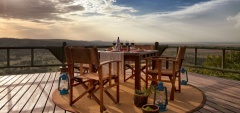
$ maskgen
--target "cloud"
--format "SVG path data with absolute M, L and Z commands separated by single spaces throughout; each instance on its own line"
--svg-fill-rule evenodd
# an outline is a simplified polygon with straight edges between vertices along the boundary
M 138 11 L 131 7 L 120 6 L 116 5 L 113 4 L 117 1 L 115 0 L 83 0 L 76 2 L 80 4 L 85 8 L 84 13 L 98 14 L 107 15 L 111 15 L 109 16 L 115 15 L 116 17 L 120 14 L 125 14 L 133 12 L 137 12 Z
M 163 42 L 223 42 L 229 41 L 240 42 L 239 38 L 240 34 L 239 30 L 240 26 L 240 0 L 213 0 L 205 2 L 197 2 L 196 4 L 184 6 L 175 10 L 170 10 L 166 12 L 156 10 L 152 12 L 148 11 L 148 13 L 139 13 L 137 16 L 135 12 L 142 12 L 129 5 L 122 5 L 116 4 L 116 0 L 38 0 L 0 0 L 0 17 L 5 18 L 12 18 L 10 19 L 6 20 L 0 18 L 0 34 L 3 36 L 11 34 L 16 37 L 45 38 L 56 38 L 82 40 L 95 40 L 99 39 L 107 41 L 115 40 L 119 36 L 123 41 L 128 40 L 135 40 L 135 42 L 152 42 L 156 41 Z M 171 6 L 172 7 L 180 7 L 179 5 Z M 144 9 L 147 7 L 142 7 L 139 9 Z
M 73 1 L 71 0 L 59 0 L 60 3 L 56 2 L 53 2 L 49 0 L 0 0 L 0 17 L 5 18 L 15 19 L 30 20 L 53 20 L 51 21 L 59 20 L 63 20 L 65 21 L 69 19 L 61 17 L 62 14 L 71 13 L 69 12 L 81 11 L 85 9 L 80 5 L 69 5 L 67 6 L 62 3 L 71 2 Z
M 145 28 L 149 30 L 152 29 L 158 29 L 158 31 L 154 33 L 162 33 L 160 37 L 155 36 L 155 38 L 159 38 L 164 35 L 169 40 L 174 41 L 178 40 L 180 42 L 226 42 L 233 41 L 240 42 L 239 35 L 240 37 L 240 32 L 236 28 L 239 22 L 238 16 L 240 9 L 240 0 L 211 0 L 213 1 L 199 3 L 185 8 L 181 10 L 169 12 L 161 12 L 139 16 L 138 15 L 137 20 L 144 24 Z M 231 19 L 232 23 L 227 21 Z M 232 24 L 237 22 L 237 24 Z M 165 38 L 161 40 L 166 40 Z
M 235 16 L 231 16 L 226 19 L 231 22 L 236 23 L 235 26 L 235 27 L 240 29 L 240 12 Z
M 73 0 L 57 0 L 61 3 L 65 3 L 63 4 L 67 3 L 71 3 L 75 1 Z

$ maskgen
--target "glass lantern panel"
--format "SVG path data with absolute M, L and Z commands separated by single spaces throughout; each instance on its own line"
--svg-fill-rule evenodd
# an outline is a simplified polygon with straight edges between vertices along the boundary
M 166 101 L 165 98 L 166 100 L 166 96 L 164 91 L 166 90 L 161 91 L 157 90 L 156 93 L 156 97 L 155 104 L 160 105 L 165 105 Z
M 61 80 L 60 87 L 61 91 L 63 89 L 68 89 L 68 84 L 67 80 Z

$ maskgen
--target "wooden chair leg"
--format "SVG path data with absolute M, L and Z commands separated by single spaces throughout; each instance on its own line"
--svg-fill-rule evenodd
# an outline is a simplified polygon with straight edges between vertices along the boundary
M 70 94 L 69 99 L 70 100 L 69 103 L 71 107 L 73 104 L 72 100 L 73 98 L 73 86 L 71 82 L 70 83 L 70 89 L 69 96 Z
M 119 88 L 119 84 L 116 86 L 116 93 L 117 103 L 119 103 L 120 99 L 119 90 L 120 86 Z M 116 80 L 115 78 L 115 82 L 118 83 L 119 83 L 119 79 L 118 77 Z
M 104 108 L 103 101 L 103 83 L 101 83 L 99 84 L 100 90 L 100 112 L 103 113 L 104 109 L 103 106 Z
M 178 89 L 180 93 L 181 91 L 181 75 L 179 71 L 178 82 L 179 87 L 178 85 L 179 89 Z
M 176 75 L 174 75 L 172 79 L 172 85 L 170 97 L 170 100 L 174 100 L 175 87 Z
M 146 74 L 145 79 L 146 80 L 145 84 L 146 84 L 145 88 L 148 89 L 148 74 Z

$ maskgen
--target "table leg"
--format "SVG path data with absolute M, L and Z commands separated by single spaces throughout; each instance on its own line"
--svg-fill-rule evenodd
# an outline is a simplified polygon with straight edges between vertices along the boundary
M 140 80 L 141 76 L 140 78 L 141 74 L 141 70 L 140 63 L 140 59 L 141 58 L 137 57 L 135 59 L 135 89 L 136 89 L 140 90 L 141 88 L 141 78 Z

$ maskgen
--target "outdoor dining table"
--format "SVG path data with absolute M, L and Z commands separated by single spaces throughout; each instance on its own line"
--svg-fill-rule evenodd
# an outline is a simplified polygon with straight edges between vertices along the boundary
M 128 51 L 130 52 L 124 51 L 99 51 L 100 55 L 100 61 L 111 60 L 120 60 L 122 61 L 121 72 L 122 70 L 121 74 L 125 74 L 125 71 L 124 66 L 126 61 L 133 61 L 135 64 L 135 89 L 141 89 L 141 78 L 140 80 L 141 72 L 141 60 L 143 60 L 143 59 L 148 57 L 157 56 L 158 54 L 158 50 L 144 50 L 142 51 Z M 115 58 L 116 57 L 118 58 Z

